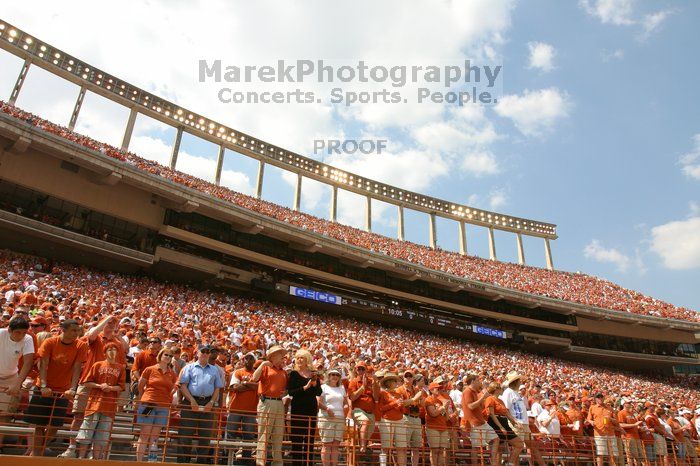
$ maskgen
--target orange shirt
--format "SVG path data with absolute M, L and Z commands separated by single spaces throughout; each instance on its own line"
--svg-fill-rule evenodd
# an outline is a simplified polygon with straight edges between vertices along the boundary
M 87 357 L 81 373 L 80 384 L 85 383 L 86 378 L 94 363 L 105 360 L 104 346 L 109 342 L 113 342 L 118 345 L 116 361 L 117 363 L 126 365 L 126 353 L 124 349 L 123 341 L 119 338 L 115 336 L 107 340 L 101 332 L 91 343 L 86 335 L 80 339 L 88 345 Z
M 360 396 L 351 403 L 354 410 L 358 408 L 368 413 L 373 413 L 375 409 L 375 403 L 371 386 L 372 385 L 368 382 Z M 348 393 L 352 394 L 356 392 L 362 384 L 362 379 L 358 377 L 351 381 L 348 388 Z
M 257 390 L 248 390 L 240 392 L 232 391 L 230 393 L 228 410 L 232 411 L 242 412 L 256 412 L 257 410 L 258 397 Z M 253 375 L 253 371 L 249 371 L 245 368 L 241 368 L 233 372 L 233 377 L 231 377 L 239 382 L 237 383 L 244 383 L 249 382 Z
M 582 435 L 583 426 L 583 416 L 580 410 L 575 409 L 571 408 L 565 413 L 570 420 L 572 424 L 576 424 L 577 420 L 579 422 L 578 429 L 572 429 L 572 435 Z
M 396 390 L 393 391 L 381 390 L 378 404 L 383 418 L 393 421 L 398 421 L 403 419 L 403 406 L 401 402 L 404 399 L 400 393 Z
M 463 421 L 467 427 L 476 427 L 482 425 L 486 422 L 483 412 L 484 403 L 474 409 L 469 409 L 469 404 L 476 402 L 480 397 L 478 393 L 473 390 L 470 386 L 469 386 L 464 389 L 462 396 L 462 401 Z
M 71 388 L 73 369 L 74 364 L 80 364 L 87 358 L 87 346 L 84 342 L 77 340 L 70 344 L 63 344 L 59 335 L 45 340 L 39 349 L 38 356 L 40 359 L 48 361 L 46 381 L 47 387 L 56 392 L 63 392 Z M 36 385 L 40 387 L 40 381 L 37 377 Z
M 558 410 L 557 409 L 556 414 L 560 424 L 560 435 L 565 438 L 574 435 L 574 430 L 570 427 L 568 427 L 569 424 L 573 424 L 573 422 L 566 413 Z
M 446 431 L 448 427 L 447 422 L 447 418 L 446 414 L 441 414 L 437 416 L 431 416 L 429 412 L 427 412 L 426 417 L 426 421 L 425 425 L 427 429 L 442 431 Z M 431 395 L 425 398 L 425 403 L 426 411 L 430 406 L 434 406 L 438 410 L 443 406 L 443 402 L 437 396 Z
M 669 417 L 666 421 L 672 429 L 674 431 L 673 435 L 677 443 L 678 442 L 684 442 L 684 431 L 680 430 L 682 426 L 681 426 L 679 421 L 673 417 Z
M 614 414 L 611 409 L 604 405 L 602 406 L 592 405 L 589 410 L 587 419 L 593 423 L 594 431 L 594 436 L 614 436 L 615 431 L 614 426 L 616 422 Z
M 145 350 L 138 353 L 135 358 L 132 367 L 132 371 L 138 371 L 140 375 L 146 368 L 157 364 L 157 354 L 153 354 L 150 350 Z
M 617 413 L 617 419 L 619 423 L 624 424 L 633 424 L 637 422 L 637 420 L 634 415 L 623 409 Z M 624 428 L 625 432 L 625 438 L 632 439 L 640 439 L 639 428 L 635 426 L 634 427 Z
M 493 395 L 491 395 L 485 400 L 483 414 L 486 419 L 489 415 L 489 408 L 493 406 L 495 415 L 500 416 L 507 416 L 508 411 L 505 405 L 501 399 Z
M 115 363 L 111 364 L 106 361 L 98 361 L 91 366 L 87 373 L 83 383 L 92 382 L 98 384 L 106 383 L 111 386 L 120 386 L 124 391 L 125 383 L 125 365 L 121 363 Z M 89 395 L 85 412 L 85 416 L 98 412 L 113 418 L 116 412 L 119 392 L 115 391 L 106 392 L 99 388 L 92 388 Z
M 177 375 L 171 368 L 163 372 L 157 364 L 144 369 L 140 378 L 145 378 L 146 384 L 140 399 L 141 402 L 147 402 L 156 404 L 160 406 L 170 406 L 172 402 L 172 397 L 177 380 Z
M 415 417 L 419 417 L 422 403 L 425 398 L 425 394 L 423 391 L 421 397 L 418 402 L 411 404 L 407 406 L 404 406 L 403 410 L 404 414 Z M 400 394 L 404 400 L 407 400 L 414 397 L 416 393 L 415 387 L 407 387 L 404 385 L 402 385 L 396 389 L 396 392 Z
M 286 390 L 288 375 L 284 369 L 279 369 L 273 366 L 266 366 L 262 368 L 261 377 L 259 381 L 258 390 L 258 395 L 263 395 L 267 397 L 280 398 L 284 396 Z

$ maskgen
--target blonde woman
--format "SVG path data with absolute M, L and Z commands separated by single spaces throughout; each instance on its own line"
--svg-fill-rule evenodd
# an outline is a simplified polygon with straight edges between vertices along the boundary
M 349 405 L 349 399 L 346 391 L 341 381 L 342 376 L 340 370 L 336 369 L 331 369 L 326 373 L 327 381 L 321 386 L 322 394 L 317 399 L 319 409 L 318 413 L 319 419 L 319 432 L 322 444 L 321 451 L 321 457 L 323 466 L 337 466 L 339 457 L 339 446 L 343 439 L 345 424 L 345 411 Z
M 290 437 L 292 446 L 291 450 L 292 464 L 296 466 L 309 466 L 313 465 L 314 439 L 317 422 L 318 406 L 317 398 L 322 393 L 319 374 L 314 369 L 312 365 L 312 354 L 308 351 L 300 348 L 294 356 L 294 368 L 290 373 L 287 387 L 288 393 L 292 397 L 291 406 L 291 433 Z

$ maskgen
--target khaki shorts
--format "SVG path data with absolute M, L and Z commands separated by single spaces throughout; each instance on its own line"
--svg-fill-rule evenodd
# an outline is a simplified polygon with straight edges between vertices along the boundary
M 406 415 L 404 418 L 406 426 L 407 434 L 407 446 L 410 448 L 420 448 L 423 446 L 422 433 L 422 428 L 421 419 L 418 417 L 414 417 Z
M 614 436 L 594 436 L 594 440 L 596 448 L 596 456 L 612 456 L 616 457 L 620 455 L 619 454 L 617 442 L 617 438 Z
M 382 449 L 396 448 L 407 448 L 407 431 L 405 422 L 404 422 L 403 418 L 400 420 L 395 420 L 381 419 L 379 423 L 379 427 Z
M 498 438 L 498 436 L 492 427 L 489 424 L 485 423 L 475 427 L 471 427 L 469 434 L 470 441 L 473 448 L 486 446 L 494 440 Z
M 518 423 L 513 423 L 509 421 L 509 423 L 513 431 L 521 440 L 526 441 L 532 440 L 532 433 L 529 426 L 524 424 Z
M 336 441 L 340 442 L 344 439 L 345 419 L 337 417 L 333 418 L 329 418 L 321 415 L 318 419 L 318 425 L 319 435 L 322 443 L 328 443 Z
M 443 431 L 427 428 L 426 431 L 426 435 L 429 448 L 434 449 L 445 449 L 449 448 L 450 442 L 450 433 L 448 429 Z
M 3 389 L 0 393 L 0 415 L 7 414 L 12 414 L 16 413 L 18 408 L 19 402 L 19 397 L 14 395 L 10 395 Z M 0 379 L 0 388 L 4 389 L 8 388 L 19 380 L 19 375 L 15 375 L 4 379 Z
M 368 413 L 361 409 L 357 408 L 352 410 L 351 415 L 356 427 L 360 427 L 363 423 L 368 425 L 368 435 L 371 436 L 374 430 L 375 422 L 375 417 L 373 413 Z

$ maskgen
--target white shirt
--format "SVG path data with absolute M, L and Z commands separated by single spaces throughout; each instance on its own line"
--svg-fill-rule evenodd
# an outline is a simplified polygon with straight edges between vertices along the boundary
M 528 414 L 531 417 L 538 418 L 538 417 L 541 413 L 543 411 L 543 407 L 541 405 L 538 401 L 535 401 L 532 405 Z
M 324 404 L 332 409 L 335 418 L 342 419 L 344 418 L 344 414 L 343 405 L 346 394 L 344 386 L 332 387 L 326 384 L 321 385 L 322 393 L 320 396 Z M 325 417 L 329 414 L 323 410 L 319 410 L 319 416 Z
M 15 290 L 10 290 L 5 293 L 5 299 L 7 303 L 9 303 L 13 302 L 15 294 L 16 293 Z
M 500 398 L 504 403 L 506 407 L 514 418 L 520 423 L 524 424 L 528 424 L 528 417 L 527 406 L 522 396 L 517 392 L 510 388 L 506 388 Z
M 456 389 L 454 389 L 450 391 L 449 395 L 454 404 L 457 411 L 460 417 L 464 414 L 463 413 L 461 407 L 462 396 L 462 392 Z
M 557 416 L 552 414 L 547 410 L 543 409 L 537 417 L 537 422 L 540 432 L 551 435 L 561 435 L 561 428 L 559 420 Z M 543 423 L 551 420 L 547 426 L 544 426 Z
M 27 333 L 20 342 L 11 341 L 10 332 L 6 327 L 0 330 L 0 377 L 5 378 L 18 374 L 18 365 L 19 359 L 25 355 L 34 353 L 34 346 L 32 337 Z
M 695 428 L 699 435 L 700 435 L 700 417 L 698 417 L 695 421 Z

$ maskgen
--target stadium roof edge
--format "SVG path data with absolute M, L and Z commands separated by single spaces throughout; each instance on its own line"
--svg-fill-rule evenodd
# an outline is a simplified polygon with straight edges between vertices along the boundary
M 178 129 L 261 161 L 332 186 L 395 205 L 478 226 L 519 234 L 550 239 L 558 239 L 555 224 L 488 211 L 406 190 L 348 172 L 276 146 L 212 120 L 135 86 L 74 57 L 1 19 L 0 47 L 24 60 L 28 64 L 34 64 L 79 86 L 107 98 L 132 110 L 141 113 Z

